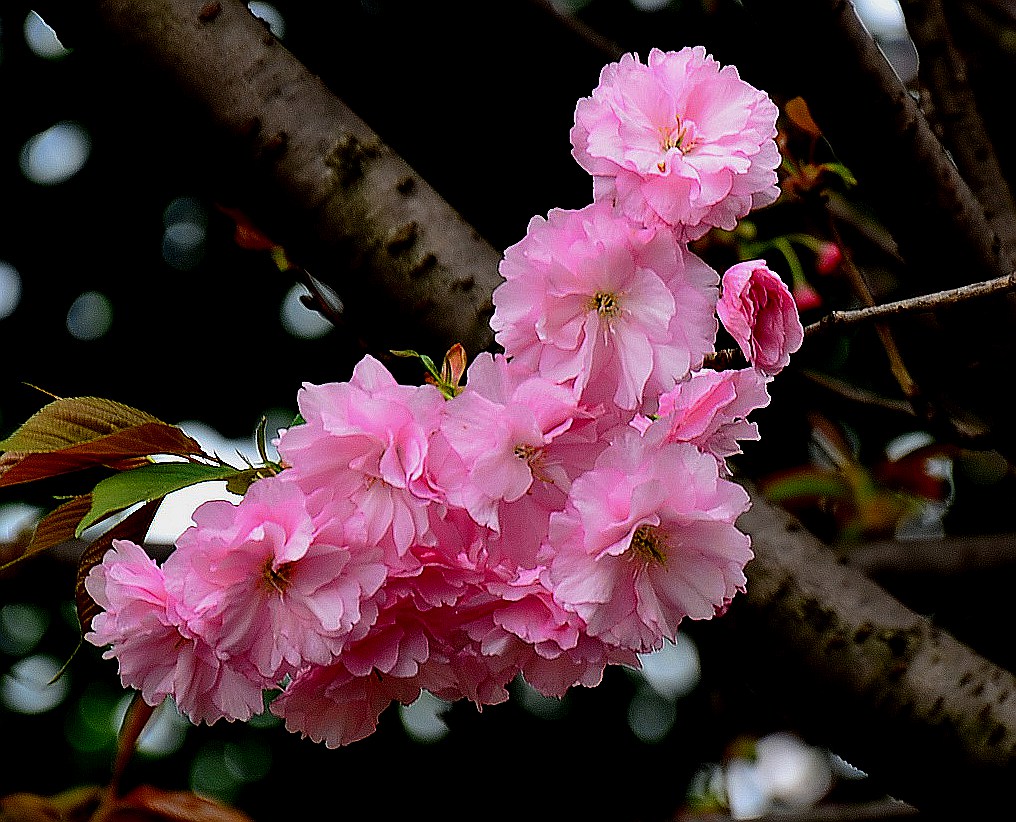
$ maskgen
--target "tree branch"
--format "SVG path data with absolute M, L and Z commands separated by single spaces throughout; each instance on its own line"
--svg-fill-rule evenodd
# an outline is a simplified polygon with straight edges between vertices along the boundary
M 223 173 L 230 169 L 244 207 L 256 224 L 263 225 L 294 261 L 340 292 L 347 321 L 365 340 L 384 340 L 384 346 L 444 350 L 457 341 L 473 354 L 492 346 L 490 293 L 497 284 L 500 253 L 484 240 L 406 162 L 387 147 L 369 127 L 277 41 L 240 0 L 150 0 L 144 3 L 107 0 L 88 4 L 93 20 L 68 19 L 66 3 L 43 3 L 40 8 L 50 16 L 61 35 L 96 48 L 102 40 L 117 54 L 121 76 L 134 77 L 139 68 L 149 68 L 208 124 L 208 153 Z
M 1016 677 L 975 653 L 926 618 L 912 612 L 856 569 L 839 564 L 833 553 L 784 512 L 768 504 L 749 484 L 753 505 L 738 523 L 752 536 L 755 558 L 748 566 L 747 593 L 735 599 L 729 613 L 704 629 L 719 632 L 724 642 L 714 662 L 725 665 L 733 681 L 748 682 L 759 698 L 784 710 L 798 722 L 812 743 L 825 745 L 877 779 L 893 795 L 921 809 L 940 813 L 951 809 L 969 818 L 977 808 L 998 810 L 1011 804 L 1011 781 L 1016 774 Z
M 952 157 L 983 208 L 988 222 L 1001 243 L 1001 258 L 1011 264 L 1016 246 L 1016 205 L 981 117 L 968 81 L 965 62 L 953 43 L 945 18 L 941 0 L 904 0 L 901 4 L 910 34 L 920 55 L 919 76 L 933 99 L 936 113 Z

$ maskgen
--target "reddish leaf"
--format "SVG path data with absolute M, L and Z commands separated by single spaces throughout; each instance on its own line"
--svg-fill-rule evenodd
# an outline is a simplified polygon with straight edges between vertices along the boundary
M 25 558 L 75 538 L 75 530 L 77 525 L 90 509 L 91 503 L 91 495 L 81 495 L 73 498 L 57 507 L 39 521 L 30 540 L 21 554 L 0 566 L 2 570 Z
M 29 482 L 91 467 L 104 466 L 122 469 L 131 465 L 124 462 L 149 455 L 166 454 L 183 456 L 204 454 L 200 445 L 179 428 L 159 421 L 141 424 L 48 452 L 9 452 L 0 461 L 0 487 Z
M 788 119 L 797 127 L 814 138 L 821 137 L 821 130 L 812 117 L 809 109 L 804 99 L 800 97 L 796 97 L 787 101 L 784 106 L 784 112 Z
M 149 423 L 162 423 L 157 418 L 145 412 L 111 400 L 93 397 L 61 398 L 48 404 L 35 413 L 10 436 L 0 442 L 0 451 L 21 452 L 44 452 L 56 450 L 111 434 L 117 431 Z
M 272 250 L 278 245 L 259 230 L 241 210 L 217 205 L 219 210 L 233 219 L 235 226 L 234 240 L 239 247 L 249 250 Z
M 238 810 L 187 791 L 167 791 L 148 785 L 139 785 L 114 803 L 104 818 L 110 822 L 251 822 L 251 818 Z
M 87 592 L 84 583 L 88 573 L 94 565 L 98 564 L 115 539 L 126 539 L 139 543 L 143 541 L 162 500 L 157 500 L 146 503 L 92 542 L 85 550 L 79 559 L 75 588 L 76 607 L 82 636 L 89 629 L 92 618 L 100 611 L 99 607 Z
M 102 800 L 103 792 L 100 787 L 92 785 L 73 788 L 53 796 L 45 796 L 24 792 L 10 794 L 0 798 L 0 822 L 84 822 L 93 818 L 93 814 Z

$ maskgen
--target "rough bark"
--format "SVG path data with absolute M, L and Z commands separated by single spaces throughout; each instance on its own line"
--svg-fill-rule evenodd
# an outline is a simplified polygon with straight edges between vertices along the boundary
M 821 742 L 881 782 L 892 795 L 923 810 L 941 813 L 1004 808 L 1011 800 L 1011 786 L 1016 770 L 1016 677 L 968 648 L 927 618 L 912 611 L 858 571 L 838 562 L 834 554 L 783 511 L 768 504 L 753 490 L 753 506 L 738 522 L 752 537 L 756 558 L 749 564 L 747 589 L 725 617 L 712 626 L 728 644 L 723 652 L 738 661 L 725 665 L 736 678 L 749 681 L 760 697 L 790 714 L 813 741 Z
M 418 348 L 439 354 L 458 341 L 472 354 L 492 346 L 490 293 L 497 284 L 500 252 L 479 236 L 444 199 L 269 32 L 268 28 L 239 1 L 166 0 L 142 3 L 111 0 L 88 5 L 94 16 L 69 20 L 66 4 L 44 6 L 58 27 L 65 20 L 68 42 L 93 41 L 88 47 L 98 48 L 103 41 L 119 53 L 120 81 L 150 71 L 204 122 L 200 138 L 240 187 L 245 212 L 276 241 L 284 245 L 290 257 L 337 290 L 346 306 L 345 319 L 366 341 L 384 341 L 387 348 Z M 111 93 L 126 92 L 114 76 Z
M 1011 264 L 1016 243 L 1016 205 L 970 86 L 965 61 L 955 45 L 948 27 L 941 0 L 905 0 L 900 4 L 907 19 L 907 27 L 920 55 L 920 78 L 934 101 L 936 121 L 940 125 L 943 138 L 962 175 L 985 210 L 986 219 L 1001 242 L 1001 259 Z

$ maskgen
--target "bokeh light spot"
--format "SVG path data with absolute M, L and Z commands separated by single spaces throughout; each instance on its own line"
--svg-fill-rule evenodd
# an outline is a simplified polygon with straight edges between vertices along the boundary
M 30 652 L 39 643 L 49 625 L 50 620 L 48 612 L 35 605 L 24 603 L 10 603 L 0 607 L 0 651 L 11 656 L 22 656 Z
M 512 699 L 518 702 L 526 711 L 539 718 L 549 720 L 560 719 L 568 713 L 568 706 L 565 699 L 547 696 L 541 693 L 522 677 L 518 675 L 512 683 Z
M 0 320 L 10 316 L 19 305 L 22 294 L 22 283 L 20 274 L 13 266 L 6 262 L 0 260 Z
M 437 741 L 448 734 L 449 728 L 441 716 L 449 707 L 449 703 L 423 690 L 419 697 L 409 705 L 399 705 L 401 719 L 406 733 L 417 742 L 429 743 Z
M 679 633 L 676 642 L 666 641 L 661 649 L 653 653 L 640 655 L 642 665 L 641 674 L 652 688 L 663 698 L 673 700 L 685 695 L 694 689 L 700 678 L 700 667 L 698 653 L 693 641 L 684 635 Z
M 209 215 L 208 210 L 203 203 L 192 197 L 182 196 L 174 199 L 165 208 L 163 214 L 164 231 L 162 245 L 162 256 L 167 264 L 179 270 L 191 270 L 201 262 L 205 253 Z
M 36 55 L 45 59 L 55 60 L 66 56 L 70 51 L 60 42 L 56 33 L 35 11 L 31 11 L 25 18 L 23 29 L 24 38 L 30 50 Z
M 190 787 L 196 794 L 228 804 L 232 803 L 242 785 L 242 780 L 237 778 L 227 766 L 223 744 L 208 743 L 197 752 L 191 764 L 190 779 Z
M 66 673 L 58 679 L 51 681 L 59 673 L 61 666 L 56 659 L 48 655 L 38 654 L 18 660 L 0 682 L 0 699 L 7 708 L 14 712 L 26 714 L 37 714 L 46 712 L 58 706 L 65 698 L 70 688 Z
M 673 702 L 662 697 L 652 688 L 643 687 L 638 690 L 629 704 L 628 717 L 629 728 L 640 741 L 651 744 L 659 742 L 665 738 L 673 726 L 676 718 L 676 710 Z
M 307 294 L 307 290 L 302 285 L 296 284 L 288 291 L 283 300 L 280 310 L 280 320 L 285 330 L 293 336 L 304 339 L 315 339 L 320 338 L 327 334 L 333 327 L 332 323 L 326 319 L 318 312 L 307 307 L 300 299 L 301 295 Z
M 256 0 L 248 1 L 248 7 L 253 14 L 267 23 L 272 34 L 280 40 L 285 36 L 285 21 L 279 10 L 273 5 L 269 3 Z
M 87 341 L 98 339 L 107 333 L 112 323 L 112 305 L 106 296 L 97 291 L 89 291 L 78 296 L 71 305 L 66 318 L 66 326 L 70 334 L 77 339 Z
M 90 153 L 91 139 L 87 131 L 77 123 L 66 121 L 54 125 L 28 139 L 22 148 L 20 156 L 20 167 L 26 178 L 40 185 L 57 185 L 70 179 L 84 166 Z

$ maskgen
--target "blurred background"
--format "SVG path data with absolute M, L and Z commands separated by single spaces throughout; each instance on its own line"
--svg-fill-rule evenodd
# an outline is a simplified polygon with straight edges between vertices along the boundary
M 271 433 L 292 420 L 300 383 L 345 380 L 361 353 L 299 299 L 305 291 L 262 253 L 237 246 L 228 193 L 209 172 L 201 127 L 158 99 L 163 90 L 130 86 L 131 66 L 63 43 L 41 16 L 21 4 L 0 4 L 0 194 L 5 204 L 0 227 L 0 436 L 6 436 L 53 395 L 109 397 L 181 426 L 213 451 L 254 455 L 254 430 L 263 415 Z M 835 753 L 810 744 L 781 718 L 731 703 L 730 685 L 711 675 L 708 625 L 689 625 L 677 643 L 644 659 L 643 672 L 611 668 L 602 685 L 549 701 L 516 682 L 510 703 L 483 709 L 429 699 L 386 712 L 375 736 L 335 752 L 288 734 L 272 720 L 193 728 L 167 703 L 145 735 L 128 780 L 197 791 L 235 805 L 259 819 L 345 806 L 350 791 L 380 804 L 374 815 L 601 818 L 660 821 L 695 812 L 722 812 L 739 819 L 826 801 L 881 799 L 879 788 Z M 592 197 L 588 176 L 570 159 L 568 136 L 576 99 L 591 93 L 605 60 L 594 43 L 558 52 L 555 28 L 531 24 L 539 5 L 526 2 L 412 4 L 382 0 L 313 4 L 249 3 L 279 37 L 500 250 L 522 239 L 529 218 L 555 207 L 580 208 Z M 904 417 L 852 411 L 836 399 L 816 400 L 805 381 L 789 374 L 773 385 L 774 406 L 757 415 L 763 441 L 747 445 L 740 469 L 799 501 L 810 524 L 830 540 L 925 536 L 1009 527 L 996 501 L 1011 493 L 1012 471 L 999 455 L 947 452 Z M 48 793 L 107 779 L 118 722 L 128 702 L 112 663 L 77 642 L 73 562 L 56 551 L 0 574 L 0 736 L 7 745 L 0 790 Z M 555 0 L 556 9 L 626 51 L 701 44 L 761 88 L 753 63 L 765 59 L 738 22 L 736 3 L 653 0 Z M 734 255 L 766 256 L 775 269 L 791 274 L 804 317 L 815 319 L 843 293 L 834 243 L 778 204 L 737 237 L 708 237 L 700 251 L 718 269 Z M 917 58 L 895 0 L 867 0 L 854 4 L 905 82 L 916 77 Z M 52 502 L 45 489 L 0 491 L 0 544 L 13 542 Z M 220 489 L 208 484 L 178 497 L 160 513 L 150 539 L 166 547 L 187 524 L 190 509 Z M 862 371 L 874 343 L 841 341 L 818 354 L 830 369 Z M 846 463 L 855 482 L 830 490 L 826 480 Z M 864 375 L 875 387 L 891 390 L 883 377 Z

